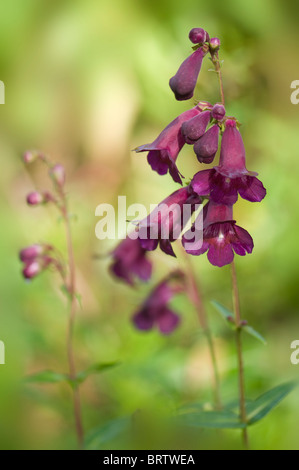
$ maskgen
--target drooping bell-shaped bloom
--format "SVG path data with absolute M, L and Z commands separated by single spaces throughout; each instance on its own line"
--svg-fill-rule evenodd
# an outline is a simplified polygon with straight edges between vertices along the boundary
M 209 164 L 213 161 L 218 149 L 219 141 L 219 135 L 220 129 L 218 125 L 214 124 L 198 139 L 193 148 L 199 162 Z
M 251 202 L 259 202 L 266 196 L 266 191 L 261 181 L 256 177 L 257 173 L 249 172 L 246 167 L 245 156 L 245 150 L 242 138 L 240 133 L 236 126 L 236 120 L 228 119 L 225 124 L 225 129 L 222 139 L 219 166 L 209 170 L 204 170 L 197 173 L 193 178 L 191 185 L 194 191 L 200 195 L 210 195 L 211 200 L 217 203 L 232 205 L 238 200 L 238 194 L 243 198 Z
M 152 143 L 143 145 L 135 149 L 136 153 L 149 151 L 147 158 L 150 165 L 154 171 L 161 175 L 163 175 L 169 172 L 175 182 L 182 184 L 181 175 L 178 170 L 176 164 L 176 160 L 180 151 L 185 143 L 184 137 L 182 135 L 181 130 L 182 124 L 200 113 L 201 109 L 197 106 L 184 112 L 171 122 Z
M 135 278 L 138 278 L 143 281 L 146 281 L 150 279 L 152 271 L 152 265 L 146 256 L 146 250 L 142 247 L 139 239 L 133 239 L 128 236 L 119 243 L 112 253 L 113 257 L 113 262 L 110 268 L 114 275 L 126 282 L 130 285 L 134 285 Z
M 132 319 L 136 328 L 140 330 L 147 331 L 157 327 L 161 333 L 166 335 L 171 333 L 180 323 L 180 316 L 170 308 L 168 304 L 169 302 L 175 295 L 183 290 L 183 274 L 180 272 L 171 273 L 171 274 L 157 285 L 150 294 L 141 307 L 134 315 Z
M 192 98 L 202 63 L 204 57 L 208 51 L 208 47 L 205 43 L 204 45 L 195 50 L 181 65 L 178 70 L 176 74 L 170 79 L 169 84 L 171 89 L 174 93 L 176 99 L 180 101 L 185 100 Z
M 197 247 L 196 243 L 189 245 L 192 239 L 193 227 L 188 231 L 189 233 L 184 234 L 182 241 L 184 248 L 188 241 L 188 248 L 186 252 L 192 255 L 200 255 L 207 252 L 208 259 L 212 265 L 220 267 L 231 263 L 234 258 L 234 252 L 239 255 L 243 256 L 252 252 L 254 244 L 251 236 L 246 230 L 236 225 L 236 221 L 233 218 L 233 207 L 228 205 L 217 204 L 210 200 L 204 208 L 203 239 Z
M 150 251 L 155 250 L 158 244 L 163 252 L 171 256 L 176 256 L 173 250 L 171 243 L 179 238 L 182 231 L 188 222 L 193 212 L 198 208 L 201 203 L 201 198 L 193 192 L 189 185 L 176 191 L 165 199 L 143 220 L 139 224 L 139 230 L 138 234 L 141 245 L 145 250 Z

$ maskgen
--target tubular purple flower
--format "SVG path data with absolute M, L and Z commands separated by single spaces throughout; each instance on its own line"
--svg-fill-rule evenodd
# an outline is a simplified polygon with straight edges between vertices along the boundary
M 183 229 L 188 222 L 197 205 L 201 204 L 201 198 L 196 195 L 189 186 L 187 186 L 176 191 L 165 199 L 149 214 L 147 218 L 140 222 L 138 235 L 140 240 L 141 245 L 145 250 L 152 251 L 156 249 L 159 245 L 161 250 L 165 253 L 171 256 L 176 256 L 171 245 L 172 242 L 178 239 Z
M 182 240 L 183 247 L 188 240 L 188 246 L 187 253 L 198 256 L 208 251 L 208 259 L 212 265 L 220 267 L 231 263 L 234 258 L 234 252 L 239 255 L 242 256 L 252 252 L 254 244 L 252 238 L 248 232 L 242 228 L 236 225 L 236 221 L 233 218 L 233 206 L 218 204 L 211 201 L 207 203 L 204 209 L 203 238 L 203 243 L 197 247 L 196 242 L 192 248 L 190 248 L 191 235 L 194 231 L 191 227 L 191 233 L 185 234 Z
M 242 138 L 240 133 L 236 126 L 236 120 L 228 119 L 225 124 L 226 125 L 222 139 L 219 165 L 210 170 L 205 170 L 197 173 L 193 178 L 191 184 L 194 191 L 200 195 L 210 195 L 211 200 L 217 203 L 232 205 L 238 200 L 238 194 L 243 198 L 251 202 L 259 202 L 266 196 L 266 190 L 260 180 L 256 177 L 257 173 L 249 172 L 245 165 L 245 150 Z
M 138 278 L 143 281 L 146 281 L 150 279 L 152 272 L 152 264 L 146 257 L 146 250 L 142 247 L 139 239 L 133 239 L 128 236 L 123 240 L 122 240 L 112 253 L 114 261 L 110 268 L 113 274 L 130 285 L 134 285 L 135 282 L 134 278 Z
M 169 302 L 175 295 L 183 290 L 183 277 L 182 273 L 176 273 L 170 275 L 156 286 L 145 301 L 140 309 L 133 316 L 132 320 L 136 328 L 140 330 L 147 331 L 152 329 L 157 326 L 161 333 L 166 335 L 169 334 L 179 325 L 180 319 L 177 313 L 172 310 L 168 305 Z M 172 284 L 173 278 L 175 278 L 176 282 L 173 286 Z
M 206 164 L 212 163 L 217 152 L 219 143 L 219 134 L 220 130 L 218 125 L 216 123 L 206 131 L 203 136 L 198 139 L 193 148 L 199 162 L 202 163 L 208 163 Z
M 193 95 L 196 84 L 201 67 L 202 61 L 204 57 L 208 51 L 208 45 L 203 45 L 196 50 L 182 63 L 177 72 L 170 80 L 169 83 L 171 89 L 174 93 L 177 100 L 186 100 L 190 99 Z
M 181 131 L 186 143 L 190 144 L 194 144 L 205 132 L 210 120 L 211 114 L 209 110 L 206 110 L 195 116 L 182 124 Z
M 154 171 L 161 175 L 163 175 L 169 172 L 175 182 L 182 184 L 181 176 L 176 165 L 176 160 L 180 151 L 185 143 L 181 130 L 182 124 L 200 113 L 201 109 L 197 106 L 184 112 L 171 122 L 152 143 L 143 145 L 134 149 L 137 153 L 149 151 L 147 158 L 150 165 Z

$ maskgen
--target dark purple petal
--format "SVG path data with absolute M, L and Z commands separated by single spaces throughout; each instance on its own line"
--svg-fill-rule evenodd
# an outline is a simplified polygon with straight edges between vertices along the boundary
M 169 240 L 165 240 L 164 239 L 160 240 L 160 247 L 162 251 L 166 254 L 171 256 L 176 257 L 175 253 L 174 252 L 171 244 Z
M 195 174 L 190 184 L 192 188 L 193 191 L 199 195 L 203 196 L 205 195 L 209 195 L 210 191 L 210 179 L 211 171 L 213 170 L 204 170 Z
M 158 246 L 159 240 L 157 239 L 144 238 L 140 238 L 140 243 L 142 248 L 147 251 L 152 251 L 156 250 L 157 246 Z
M 232 177 L 238 177 L 248 173 L 245 162 L 245 149 L 241 134 L 240 133 L 236 126 L 236 120 L 228 119 L 225 124 L 225 129 L 222 138 L 219 164 L 218 171 L 227 176 Z
M 208 259 L 212 265 L 219 267 L 223 267 L 225 265 L 229 264 L 233 261 L 234 255 L 232 248 L 230 244 L 225 243 L 225 241 L 220 241 L 210 245 L 210 248 L 208 252 Z
M 123 280 L 129 284 L 130 285 L 134 285 L 134 280 L 133 282 L 132 276 L 130 272 L 120 260 L 118 260 L 111 265 L 110 269 L 113 274 L 117 277 Z
M 157 320 L 158 326 L 161 333 L 166 335 L 171 333 L 179 324 L 180 320 L 179 316 L 170 309 L 166 307 L 160 312 L 159 311 L 159 316 Z
M 154 318 L 153 318 L 149 315 L 148 314 L 147 309 L 143 309 L 133 316 L 132 320 L 136 328 L 140 330 L 146 331 L 152 329 L 154 325 Z
M 266 194 L 266 190 L 263 185 L 261 181 L 257 178 L 253 176 L 245 176 L 241 178 L 240 177 L 239 192 L 239 193 L 242 198 L 247 200 L 251 202 L 259 202 L 264 198 Z
M 132 266 L 132 271 L 139 279 L 143 281 L 147 281 L 151 278 L 152 270 L 152 265 L 150 261 L 148 260 L 143 256 L 141 256 Z
M 156 171 L 159 175 L 163 175 L 167 174 L 169 167 L 170 160 L 167 154 L 167 151 L 163 150 L 164 151 L 158 150 L 153 150 L 148 153 L 147 160 L 153 171 Z
M 253 240 L 249 233 L 246 230 L 239 226 L 235 225 L 234 228 L 237 238 L 237 242 L 232 243 L 233 248 L 236 253 L 237 254 L 241 255 L 245 255 L 244 250 L 248 253 L 251 254 L 254 246 Z
M 212 163 L 218 149 L 219 139 L 219 134 L 220 130 L 218 125 L 214 125 L 209 128 L 207 132 L 205 132 L 203 136 L 199 138 L 199 139 L 194 145 L 194 151 L 196 155 L 199 162 L 204 163 Z
M 207 126 L 210 120 L 210 114 L 211 114 L 209 110 L 200 113 L 199 115 L 195 116 L 189 120 L 184 122 L 181 129 L 182 134 L 185 140 L 188 144 L 192 144 L 202 136 L 205 132 Z
M 174 93 L 177 100 L 185 100 L 190 99 L 193 95 L 197 80 L 201 67 L 203 58 L 205 54 L 202 47 L 200 47 L 183 62 L 179 68 L 176 74 L 170 79 L 169 83 L 170 87 Z
M 238 198 L 238 178 L 231 178 L 221 175 L 216 169 L 213 173 L 211 180 L 211 189 L 210 196 L 212 201 L 219 204 L 234 205 Z

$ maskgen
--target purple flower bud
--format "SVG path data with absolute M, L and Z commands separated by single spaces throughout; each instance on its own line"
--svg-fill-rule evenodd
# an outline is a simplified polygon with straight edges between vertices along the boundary
M 24 163 L 28 164 L 33 162 L 39 158 L 40 156 L 40 152 L 33 150 L 35 151 L 26 151 L 23 156 L 23 159 Z
M 195 143 L 193 148 L 199 162 L 209 164 L 213 161 L 218 149 L 219 139 L 219 134 L 220 130 L 217 124 L 209 128 L 199 140 Z
M 33 192 L 28 194 L 26 199 L 28 204 L 31 205 L 38 205 L 44 203 L 45 201 L 44 195 L 38 192 Z
M 207 34 L 205 30 L 201 28 L 193 28 L 189 33 L 189 38 L 192 43 L 197 44 L 201 44 L 207 41 Z
M 190 254 L 198 256 L 208 251 L 208 259 L 212 265 L 220 267 L 231 263 L 234 258 L 234 252 L 239 255 L 242 256 L 252 252 L 254 244 L 250 234 L 245 230 L 237 225 L 233 218 L 233 207 L 221 204 L 215 204 L 212 200 L 204 207 L 203 241 L 202 245 L 197 249 L 195 245 L 192 249 L 185 250 Z M 184 235 L 182 242 L 183 247 L 188 240 L 188 247 L 190 247 L 190 241 L 191 237 L 189 233 Z
M 43 254 L 44 254 L 52 249 L 52 245 L 33 244 L 33 245 L 26 247 L 20 251 L 19 256 L 19 257 L 22 262 L 26 262 L 30 261 Z
M 170 87 L 174 93 L 176 99 L 180 101 L 190 99 L 193 95 L 197 80 L 201 67 L 203 59 L 207 52 L 207 48 L 204 46 L 200 47 L 183 62 L 179 68 L 176 74 L 170 79 L 169 83 Z
M 210 49 L 212 52 L 216 52 L 220 47 L 220 39 L 218 38 L 211 38 L 209 43 Z
M 180 319 L 177 313 L 168 307 L 168 303 L 176 293 L 182 292 L 184 286 L 183 281 L 183 277 L 179 278 L 175 276 L 169 275 L 166 279 L 160 282 L 153 290 L 143 304 L 140 309 L 133 317 L 133 322 L 136 328 L 140 330 L 146 331 L 150 330 L 156 326 L 162 334 L 169 334 L 179 325 Z M 176 284 L 172 285 L 171 282 L 174 278 Z
M 132 239 L 128 236 L 126 239 L 122 240 L 112 253 L 114 260 L 111 269 L 114 275 L 126 282 L 130 285 L 134 285 L 134 277 L 136 277 L 143 281 L 146 281 L 150 279 L 152 271 L 152 264 L 146 257 L 146 250 L 142 248 L 139 239 Z
M 203 135 L 210 120 L 210 116 L 211 114 L 209 110 L 202 112 L 189 120 L 184 122 L 182 125 L 181 132 L 187 144 L 193 144 L 197 140 Z
M 26 264 L 23 270 L 23 276 L 27 279 L 31 279 L 37 276 L 41 271 L 42 270 L 41 267 L 40 263 L 38 261 L 34 261 Z
M 225 107 L 221 104 L 215 104 L 212 109 L 211 112 L 212 118 L 218 121 L 220 121 L 224 118 L 226 111 L 225 112 Z
M 175 163 L 179 153 L 185 143 L 184 139 L 181 132 L 181 127 L 184 122 L 199 114 L 202 111 L 196 106 L 189 110 L 184 112 L 171 122 L 152 143 L 143 145 L 135 149 L 136 153 L 149 151 L 147 159 L 152 169 L 162 176 L 169 171 L 169 172 L 175 182 L 182 184 L 181 176 Z
M 52 167 L 49 171 L 49 175 L 53 178 L 54 181 L 58 186 L 63 187 L 63 186 L 65 182 L 65 168 L 60 164 L 56 164 L 56 165 Z

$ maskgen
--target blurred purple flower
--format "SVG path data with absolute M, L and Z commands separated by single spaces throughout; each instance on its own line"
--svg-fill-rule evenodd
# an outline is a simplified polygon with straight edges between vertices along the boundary
M 203 236 L 203 242 L 197 248 L 196 243 L 190 250 L 190 241 L 194 232 L 192 227 L 183 237 L 182 243 L 184 247 L 187 241 L 189 249 L 186 249 L 186 252 L 192 255 L 201 255 L 208 251 L 208 259 L 212 265 L 220 267 L 232 263 L 234 256 L 234 252 L 239 255 L 243 256 L 252 252 L 254 244 L 252 238 L 248 232 L 242 228 L 236 225 L 236 221 L 233 218 L 233 207 L 228 205 L 218 204 L 211 201 L 207 203 L 204 209 Z
M 119 243 L 112 253 L 114 261 L 111 266 L 111 270 L 114 275 L 126 282 L 130 285 L 134 285 L 134 278 L 136 277 L 143 281 L 146 281 L 150 279 L 152 271 L 152 264 L 146 257 L 146 250 L 142 247 L 139 239 L 132 239 L 128 236 Z
M 193 148 L 199 162 L 209 164 L 213 161 L 218 149 L 219 141 L 219 134 L 220 130 L 218 125 L 216 123 L 211 127 L 198 139 Z
M 179 324 L 180 320 L 178 314 L 173 311 L 168 305 L 169 302 L 175 295 L 183 290 L 183 274 L 180 272 L 176 272 L 170 274 L 167 278 L 160 282 L 153 290 L 145 301 L 142 306 L 132 318 L 134 324 L 137 329 L 147 331 L 157 326 L 161 333 L 166 335 L 171 333 Z M 172 281 L 176 281 L 173 285 Z
M 149 151 L 147 158 L 149 163 L 153 170 L 157 172 L 159 175 L 163 175 L 169 172 L 175 182 L 182 184 L 181 176 L 175 163 L 179 153 L 185 143 L 185 141 L 182 135 L 181 130 L 182 124 L 201 112 L 200 108 L 196 106 L 191 109 L 184 112 L 171 122 L 152 143 L 140 146 L 134 149 L 137 153 Z

